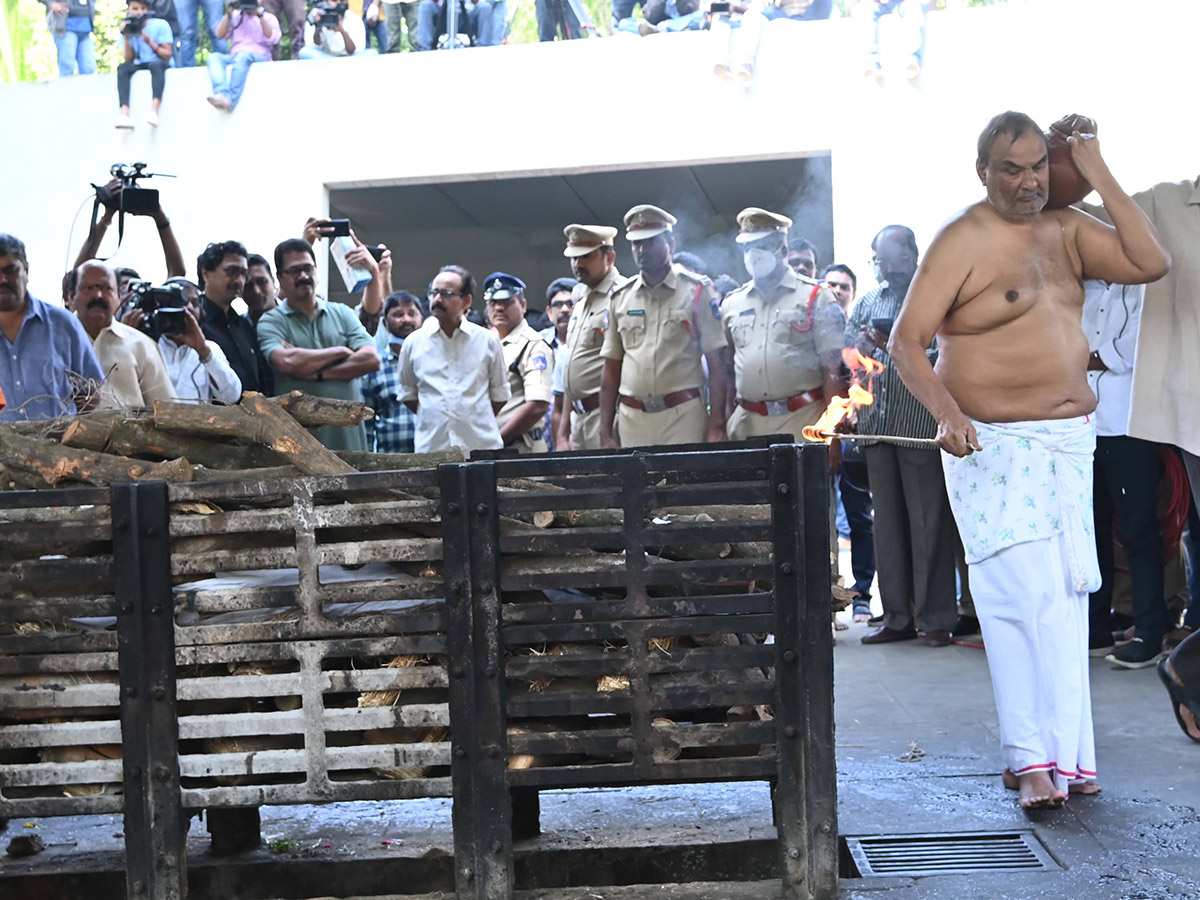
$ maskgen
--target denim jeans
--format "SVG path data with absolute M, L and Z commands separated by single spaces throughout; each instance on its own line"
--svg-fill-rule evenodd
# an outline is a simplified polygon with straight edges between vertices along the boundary
M 244 51 L 236 54 L 220 53 L 211 53 L 208 58 L 207 65 L 214 95 L 222 96 L 229 100 L 232 108 L 236 107 L 242 95 L 249 67 L 256 62 L 270 61 Z
M 448 29 L 448 16 L 445 3 L 436 3 L 432 0 L 422 0 L 418 9 L 418 22 L 417 49 L 424 51 L 435 49 L 438 37 Z M 480 16 L 479 5 L 466 3 L 465 16 L 461 5 L 457 29 L 459 33 L 477 34 L 477 24 Z
M 689 30 L 702 30 L 704 22 L 704 13 L 701 9 L 691 13 L 665 19 L 657 24 L 658 32 L 673 33 Z M 617 30 L 633 33 L 639 33 L 639 19 L 628 17 L 619 21 L 616 26 Z
M 196 52 L 198 44 L 198 26 L 199 14 L 202 6 L 206 27 L 210 35 L 213 51 L 223 53 L 228 53 L 228 42 L 216 38 L 216 29 L 224 14 L 224 0 L 175 0 L 175 7 L 180 29 L 179 39 L 179 50 L 175 58 L 177 67 L 194 67 L 196 63 Z
M 360 49 L 369 49 L 374 41 L 377 52 L 381 54 L 388 52 L 388 39 L 387 24 L 385 20 L 378 20 L 374 26 L 370 25 L 364 11 L 363 22 L 366 36 L 365 47 Z
M 907 65 L 910 61 L 922 65 L 925 34 L 925 0 L 884 0 L 875 5 L 873 12 L 874 24 L 874 40 L 868 55 L 869 63 L 877 68 L 893 65 Z
M 57 51 L 58 68 L 60 77 L 70 77 L 76 74 L 87 75 L 96 73 L 96 65 L 93 38 L 90 32 L 84 33 L 68 31 L 61 35 L 53 35 Z
M 754 66 L 763 32 L 767 23 L 780 18 L 791 18 L 796 21 L 808 21 L 828 19 L 832 11 L 832 0 L 814 0 L 803 14 L 795 17 L 788 17 L 781 8 L 755 0 L 742 18 L 740 29 L 734 36 L 734 52 L 730 61 L 732 66 Z
M 492 46 L 502 43 L 507 22 L 507 0 L 479 0 L 475 8 L 476 30 L 476 46 Z

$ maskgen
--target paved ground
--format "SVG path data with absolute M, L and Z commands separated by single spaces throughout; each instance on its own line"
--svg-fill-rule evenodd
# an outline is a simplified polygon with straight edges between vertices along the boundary
M 840 633 L 835 653 L 840 832 L 844 835 L 1021 829 L 1032 827 L 1063 868 L 1056 872 L 842 880 L 842 900 L 997 900 L 1051 897 L 1096 900 L 1163 900 L 1200 895 L 1200 748 L 1183 738 L 1152 668 L 1131 673 L 1092 662 L 1093 694 L 1102 796 L 1072 799 L 1064 809 L 1027 818 L 1000 784 L 995 714 L 983 650 L 960 646 L 932 650 L 914 642 L 867 648 L 859 642 L 864 625 Z M 564 848 L 627 842 L 658 843 L 739 840 L 767 837 L 773 833 L 766 786 L 754 784 L 552 793 L 543 797 L 544 846 Z M 339 860 L 442 853 L 449 844 L 449 800 L 263 810 L 267 840 L 290 842 L 284 855 Z M 121 848 L 119 816 L 39 821 L 36 830 L 52 847 L 31 864 L 41 870 L 88 860 L 111 863 Z M 774 883 L 743 885 L 693 885 L 687 888 L 596 888 L 522 893 L 522 900 L 627 900 L 652 896 L 712 900 L 769 900 L 778 894 Z M 207 838 L 194 825 L 190 844 L 196 861 L 204 860 Z M 0 857 L 0 877 L 32 865 Z M 6 837 L 21 832 L 24 823 L 13 822 Z

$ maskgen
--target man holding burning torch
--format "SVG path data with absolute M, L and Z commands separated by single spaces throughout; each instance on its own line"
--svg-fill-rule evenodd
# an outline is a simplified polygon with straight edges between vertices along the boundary
M 1018 788 L 1023 809 L 1058 807 L 1070 793 L 1098 793 L 1088 679 L 1088 594 L 1101 583 L 1093 534 L 1092 483 L 1096 400 L 1087 383 L 1088 342 L 1082 330 L 1083 279 L 1098 278 L 1111 283 L 1140 284 L 1162 278 L 1171 264 L 1153 226 L 1108 170 L 1094 134 L 1074 132 L 1069 140 L 1070 156 L 1078 173 L 1098 191 L 1116 228 L 1071 208 L 1049 209 L 1049 144 L 1034 121 L 1022 113 L 1004 112 L 991 120 L 979 138 L 976 169 L 988 196 L 955 215 L 941 230 L 914 278 L 888 345 L 905 382 L 936 420 L 947 485 L 970 565 L 972 589 L 987 648 L 1000 724 L 1006 785 Z M 936 334 L 940 352 L 935 368 L 924 351 Z

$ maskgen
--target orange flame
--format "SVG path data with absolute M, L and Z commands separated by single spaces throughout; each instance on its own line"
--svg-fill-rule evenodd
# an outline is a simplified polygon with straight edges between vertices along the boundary
M 847 398 L 833 396 L 822 416 L 814 425 L 805 427 L 801 434 L 806 440 L 829 442 L 838 425 L 853 415 L 860 407 L 870 405 L 874 402 L 872 389 L 874 376 L 884 371 L 884 365 L 872 358 L 862 355 L 855 347 L 843 348 L 842 354 L 844 362 L 851 371 L 852 379 Z

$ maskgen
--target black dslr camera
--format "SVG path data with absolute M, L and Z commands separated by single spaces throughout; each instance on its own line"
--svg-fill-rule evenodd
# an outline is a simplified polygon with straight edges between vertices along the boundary
M 338 28 L 344 15 L 348 10 L 348 2 L 332 2 L 332 0 L 318 0 L 313 4 L 307 20 L 316 28 L 323 28 L 334 29 Z
M 153 177 L 154 173 L 144 173 L 146 163 L 139 162 L 131 165 L 116 163 L 110 169 L 110 174 L 120 181 L 120 185 L 111 189 L 107 186 L 92 185 L 95 189 L 98 201 L 108 209 L 122 211 L 131 215 L 152 215 L 159 209 L 159 191 L 152 189 L 142 188 L 136 182 L 143 177 Z
M 236 9 L 244 14 L 257 12 L 259 4 L 259 0 L 236 0 L 234 5 Z
M 136 36 L 142 33 L 144 26 L 150 15 L 148 12 L 143 14 L 127 16 L 124 19 L 124 34 L 130 36 Z
M 142 310 L 144 314 L 138 328 L 155 342 L 162 335 L 175 335 L 185 333 L 187 326 L 185 311 L 186 301 L 183 286 L 175 283 L 154 287 L 147 281 L 135 281 L 130 283 L 131 298 L 130 303 L 133 308 Z

